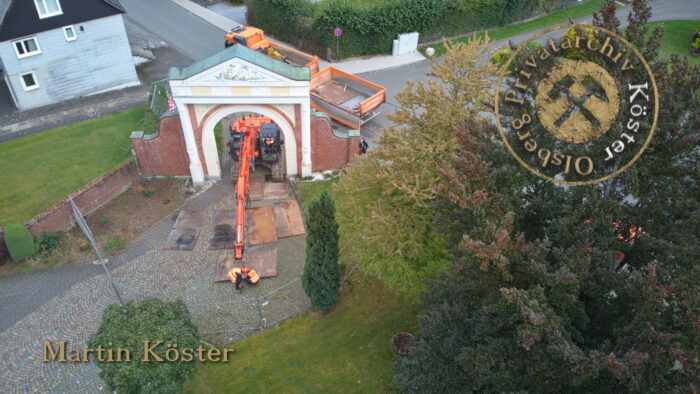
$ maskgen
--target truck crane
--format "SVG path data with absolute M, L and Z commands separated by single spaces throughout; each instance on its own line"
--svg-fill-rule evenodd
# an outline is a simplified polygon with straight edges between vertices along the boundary
M 278 126 L 269 118 L 262 116 L 252 116 L 241 118 L 233 121 L 230 128 L 229 153 L 233 161 L 232 177 L 235 182 L 236 198 L 236 214 L 234 248 L 234 257 L 237 261 L 242 259 L 246 240 L 245 228 L 246 216 L 245 209 L 250 203 L 250 172 L 255 170 L 255 160 L 259 160 L 264 164 L 271 167 L 279 165 L 281 147 L 282 143 Z

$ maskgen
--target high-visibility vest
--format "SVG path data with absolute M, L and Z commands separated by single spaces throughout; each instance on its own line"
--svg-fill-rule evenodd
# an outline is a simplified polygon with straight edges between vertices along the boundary
M 227 276 L 232 283 L 236 283 L 236 275 L 237 273 L 242 275 L 242 271 L 241 268 L 235 267 L 228 272 Z
M 260 279 L 256 271 L 251 269 L 247 274 L 249 279 L 252 284 L 256 284 L 258 283 Z

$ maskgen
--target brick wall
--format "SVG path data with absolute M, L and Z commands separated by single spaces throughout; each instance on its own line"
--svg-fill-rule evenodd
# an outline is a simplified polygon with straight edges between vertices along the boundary
M 94 180 L 79 190 L 71 194 L 71 197 L 84 215 L 91 213 L 128 189 L 138 178 L 138 173 L 133 162 L 129 162 Z M 35 237 L 44 231 L 52 231 L 63 230 L 71 226 L 74 221 L 71 207 L 69 202 L 66 198 L 24 224 Z
M 145 177 L 162 176 L 189 176 L 190 174 L 188 158 L 179 115 L 165 117 L 160 119 L 158 134 L 152 135 L 146 135 L 142 132 L 134 132 L 131 136 L 132 147 L 135 153 L 141 173 Z
M 311 115 L 312 155 L 312 171 L 318 171 L 340 169 L 346 167 L 354 158 L 359 152 L 359 147 L 360 137 L 358 132 L 352 132 L 349 134 L 337 134 L 333 132 L 330 120 L 323 114 L 317 114 Z

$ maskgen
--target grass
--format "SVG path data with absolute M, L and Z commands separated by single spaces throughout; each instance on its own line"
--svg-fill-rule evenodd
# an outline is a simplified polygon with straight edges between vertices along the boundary
M 700 63 L 700 57 L 691 56 L 691 40 L 696 28 L 700 23 L 698 20 L 675 20 L 671 21 L 656 22 L 648 24 L 650 32 L 657 26 L 664 25 L 664 33 L 662 37 L 659 56 L 662 58 L 669 58 L 671 54 L 676 53 L 689 56 L 689 62 L 691 65 Z
M 320 196 L 323 191 L 327 191 L 332 194 L 332 186 L 338 182 L 338 178 L 327 181 L 305 182 L 295 184 L 295 189 L 305 211 L 308 211 L 308 206 L 310 202 L 320 197 Z
M 391 348 L 390 341 L 393 334 L 402 331 L 413 331 L 417 329 L 416 310 L 400 298 L 385 291 L 380 283 L 357 274 L 348 290 L 343 293 L 339 303 L 331 312 L 325 315 L 309 311 L 260 333 L 231 345 L 236 350 L 231 361 L 224 363 L 213 363 L 199 364 L 194 374 L 185 385 L 183 392 L 187 393 L 262 392 L 292 392 L 315 393 L 342 392 L 362 392 L 375 393 L 386 392 L 392 385 L 391 361 L 396 357 Z
M 24 137 L 0 144 L 0 226 L 13 222 L 22 223 L 51 206 L 60 200 L 121 163 L 130 156 L 130 132 L 141 129 L 141 121 L 148 110 L 146 105 L 132 109 L 80 122 Z
M 567 22 L 569 18 L 576 19 L 590 16 L 594 12 L 599 10 L 605 0 L 588 0 L 579 4 L 557 10 L 550 13 L 526 22 L 518 23 L 488 30 L 489 36 L 493 41 L 504 39 L 520 34 L 529 32 L 558 24 Z M 429 46 L 435 48 L 435 53 L 434 57 L 443 55 L 446 51 L 444 44 L 438 43 L 424 46 L 420 49 L 423 51 Z M 451 43 L 460 42 L 468 42 L 472 36 L 466 36 L 450 40 Z M 483 37 L 484 33 L 483 31 L 476 36 Z

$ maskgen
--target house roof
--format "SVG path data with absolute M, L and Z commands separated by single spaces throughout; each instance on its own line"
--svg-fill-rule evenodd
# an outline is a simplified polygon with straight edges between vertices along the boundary
M 127 12 L 117 0 L 58 0 L 63 14 L 40 19 L 35 4 L 34 0 L 0 0 L 0 42 L 22 37 L 53 29 Z
M 292 80 L 302 81 L 306 81 L 310 80 L 310 71 L 309 67 L 303 67 L 293 66 L 284 62 L 275 59 L 262 53 L 246 47 L 242 45 L 234 45 L 215 54 L 200 60 L 186 67 L 182 68 L 172 67 L 169 73 L 169 79 L 174 80 L 184 80 L 234 58 L 239 58 Z

